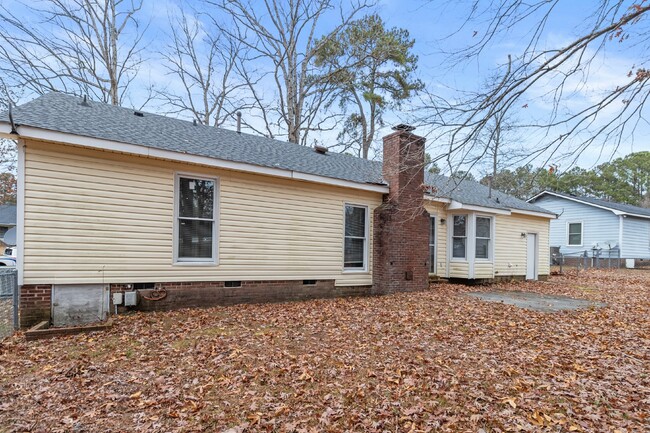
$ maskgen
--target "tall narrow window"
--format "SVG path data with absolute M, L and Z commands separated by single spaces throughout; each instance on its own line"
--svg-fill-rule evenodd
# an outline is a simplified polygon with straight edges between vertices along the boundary
M 429 256 L 430 264 L 429 273 L 435 274 L 436 270 L 436 243 L 435 245 L 436 237 L 436 218 L 432 216 L 430 219 L 429 245 Z
M 455 215 L 453 218 L 453 227 L 452 254 L 453 258 L 466 258 L 467 230 L 467 215 Z
M 568 223 L 568 246 L 582 246 L 582 225 L 581 221 L 576 223 Z
M 215 179 L 206 179 L 177 176 L 177 198 L 178 202 L 177 229 L 177 261 L 186 261 L 209 262 L 215 260 L 216 250 L 215 203 L 216 183 Z
M 367 208 L 362 206 L 345 205 L 345 229 L 344 252 L 344 269 L 355 270 L 362 270 L 366 269 L 367 246 L 367 229 L 366 225 L 367 215 Z
M 475 257 L 478 259 L 490 259 L 491 239 L 491 218 L 487 217 L 476 217 L 476 244 Z

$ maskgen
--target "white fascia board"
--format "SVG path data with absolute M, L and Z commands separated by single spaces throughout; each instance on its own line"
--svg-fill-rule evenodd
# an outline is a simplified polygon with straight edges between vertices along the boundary
M 433 201 L 443 203 L 451 203 L 451 199 L 442 197 L 438 197 L 426 194 L 424 196 L 425 201 L 426 200 Z
M 505 209 L 500 209 L 481 206 L 464 204 L 455 200 L 451 200 L 449 207 L 448 205 L 448 210 L 462 210 L 475 211 L 494 214 L 506 215 L 510 215 L 512 211 Z
M 511 212 L 514 213 L 518 214 L 534 216 L 551 219 L 557 219 L 557 215 L 553 214 L 549 214 L 540 212 L 524 210 L 515 209 L 511 209 Z
M 628 217 L 626 216 L 632 217 L 646 219 L 650 219 L 650 216 L 646 215 L 635 214 L 633 213 L 618 211 L 619 213 L 616 215 Z
M 230 161 L 214 158 L 126 143 L 109 140 L 83 136 L 27 126 L 19 126 L 19 136 L 10 134 L 10 126 L 0 121 L 0 137 L 13 139 L 24 138 L 69 144 L 84 147 L 131 154 L 148 157 L 188 163 L 258 174 L 343 187 L 386 194 L 389 190 L 388 186 L 367 184 L 360 183 L 299 172 L 285 169 L 265 167 L 252 164 Z

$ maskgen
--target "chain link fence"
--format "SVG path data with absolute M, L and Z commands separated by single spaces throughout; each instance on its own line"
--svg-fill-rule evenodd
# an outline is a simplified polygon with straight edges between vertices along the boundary
M 12 335 L 14 331 L 18 329 L 18 295 L 17 272 L 15 268 L 4 267 L 0 269 L 0 339 Z
M 587 250 L 569 253 L 563 253 L 556 247 L 551 247 L 551 265 L 559 266 L 561 272 L 567 268 L 575 268 L 576 270 L 593 268 L 596 269 L 604 269 L 621 268 L 624 263 L 620 256 L 620 249 L 616 247 L 612 248 L 594 248 Z

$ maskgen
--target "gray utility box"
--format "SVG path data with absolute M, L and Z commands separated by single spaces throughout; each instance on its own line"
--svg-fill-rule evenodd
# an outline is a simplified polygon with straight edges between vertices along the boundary
M 127 306 L 136 306 L 137 304 L 137 292 L 135 291 L 132 291 L 128 292 L 124 292 L 124 305 Z

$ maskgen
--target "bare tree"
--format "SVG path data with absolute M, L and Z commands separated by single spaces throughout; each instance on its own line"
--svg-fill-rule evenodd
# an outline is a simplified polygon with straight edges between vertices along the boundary
M 241 92 L 248 87 L 246 83 L 255 83 L 252 79 L 243 80 L 237 75 L 241 69 L 240 60 L 245 49 L 242 42 L 229 37 L 216 23 L 215 19 L 204 14 L 189 16 L 182 9 L 177 17 L 170 18 L 170 43 L 163 55 L 165 66 L 178 84 L 178 88 L 165 90 L 159 93 L 165 101 L 170 113 L 189 113 L 198 121 L 205 125 L 220 126 L 236 112 L 249 106 Z
M 258 117 L 265 123 L 261 129 L 269 136 L 275 136 L 278 130 L 291 142 L 305 145 L 310 131 L 330 130 L 334 127 L 332 115 L 323 114 L 330 105 L 333 87 L 323 75 L 319 74 L 313 63 L 319 48 L 317 41 L 319 37 L 337 34 L 349 24 L 359 12 L 367 7 L 366 3 L 353 1 L 348 9 L 332 0 L 264 0 L 253 5 L 249 0 L 220 0 L 209 2 L 216 5 L 228 16 L 232 17 L 235 29 L 229 32 L 229 36 L 238 40 L 250 50 L 250 55 L 244 60 L 242 76 L 250 76 L 248 71 L 269 65 L 272 72 L 261 80 L 275 89 L 271 99 L 253 84 L 249 86 L 258 110 L 263 113 Z M 322 27 L 331 21 L 333 13 L 338 11 L 337 24 L 327 31 Z
M 143 0 L 50 0 L 40 7 L 31 2 L 22 4 L 26 12 L 18 15 L 4 6 L 0 6 L 0 75 L 6 85 L 19 87 L 38 94 L 54 91 L 88 94 L 95 99 L 117 105 L 121 104 L 142 63 L 142 50 L 141 43 L 144 32 L 137 18 Z M 37 22 L 25 20 L 25 16 L 34 16 Z
M 454 65 L 478 58 L 492 44 L 518 30 L 526 35 L 521 52 L 512 53 L 497 71 L 499 78 L 476 94 L 465 94 L 449 99 L 430 94 L 425 104 L 428 113 L 420 120 L 433 126 L 434 134 L 430 141 L 446 141 L 448 161 L 457 160 L 480 142 L 479 137 L 496 121 L 508 113 L 522 113 L 540 99 L 551 106 L 546 117 L 536 116 L 521 124 L 522 131 L 531 141 L 534 136 L 538 143 L 530 152 L 529 160 L 542 156 L 548 161 L 550 157 L 575 159 L 587 149 L 609 144 L 617 147 L 626 140 L 633 140 L 633 133 L 640 123 L 647 125 L 646 102 L 650 94 L 647 45 L 650 40 L 650 30 L 647 19 L 650 15 L 650 5 L 647 1 L 600 0 L 584 10 L 584 24 L 575 30 L 582 32 L 571 41 L 557 48 L 548 48 L 548 25 L 560 12 L 561 0 L 501 0 L 490 2 L 471 0 L 469 17 L 460 32 L 471 32 L 473 44 L 449 57 Z M 626 50 L 636 58 L 636 62 L 620 75 L 621 82 L 579 100 L 580 106 L 576 108 L 576 95 L 588 85 L 598 61 L 606 57 L 605 50 L 613 44 L 620 50 Z

